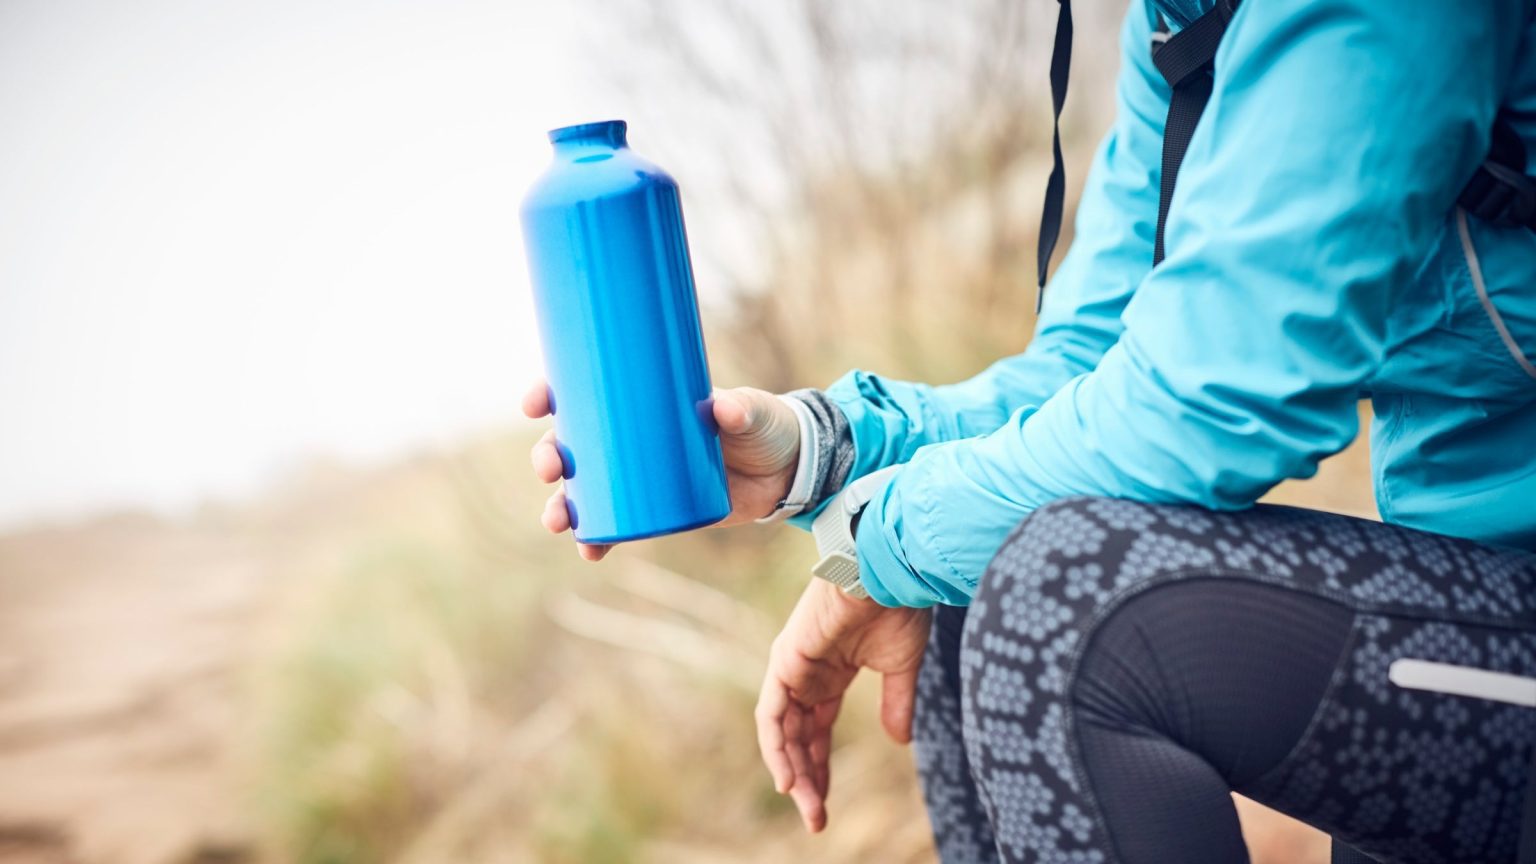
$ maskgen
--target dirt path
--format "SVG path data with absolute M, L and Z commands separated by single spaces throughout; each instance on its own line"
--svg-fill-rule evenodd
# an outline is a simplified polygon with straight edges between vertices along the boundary
M 36 531 L 0 539 L 0 864 L 75 862 L 83 864 L 152 864 L 251 861 L 249 829 L 231 767 L 240 675 L 259 598 L 262 548 L 232 531 L 170 527 L 147 519 L 126 517 L 58 531 Z

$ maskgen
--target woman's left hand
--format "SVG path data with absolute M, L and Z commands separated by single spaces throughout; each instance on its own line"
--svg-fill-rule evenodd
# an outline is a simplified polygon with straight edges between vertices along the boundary
M 809 832 L 815 833 L 825 828 L 832 728 L 845 691 L 861 666 L 883 674 L 880 714 L 885 731 L 898 743 L 910 742 L 917 674 L 929 634 L 929 609 L 883 607 L 871 600 L 852 598 L 827 581 L 813 578 L 771 648 L 768 668 L 755 712 L 760 750 L 779 793 L 791 795 Z

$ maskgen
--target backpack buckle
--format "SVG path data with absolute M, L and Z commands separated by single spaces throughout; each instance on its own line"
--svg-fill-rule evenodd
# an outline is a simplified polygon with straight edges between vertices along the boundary
M 1484 221 L 1498 225 L 1518 227 L 1536 227 L 1536 180 L 1522 172 L 1490 159 L 1479 167 L 1456 202 L 1468 213 Z

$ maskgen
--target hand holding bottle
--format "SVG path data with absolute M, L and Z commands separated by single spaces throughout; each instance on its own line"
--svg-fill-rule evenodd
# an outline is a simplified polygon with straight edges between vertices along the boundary
M 713 396 L 713 417 L 719 429 L 731 504 L 731 513 L 720 525 L 738 524 L 769 515 L 789 491 L 799 456 L 800 435 L 798 421 L 792 409 L 772 394 L 757 388 L 715 389 Z M 554 484 L 562 478 L 565 467 L 552 429 L 533 446 L 531 460 L 535 476 L 544 483 Z M 546 503 L 541 522 L 551 533 L 561 533 L 571 528 L 563 490 L 555 490 Z M 521 400 L 524 414 L 535 419 L 551 415 L 548 388 L 543 380 L 537 380 Z M 577 544 L 581 557 L 594 561 L 601 559 L 612 546 Z

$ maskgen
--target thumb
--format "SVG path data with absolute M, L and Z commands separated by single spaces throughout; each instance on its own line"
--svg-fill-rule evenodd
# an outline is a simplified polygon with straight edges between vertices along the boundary
M 909 671 L 888 673 L 883 676 L 880 712 L 882 725 L 888 735 L 898 744 L 908 744 L 912 739 L 912 727 L 918 670 L 914 669 Z
M 774 395 L 760 389 L 745 387 L 715 390 L 713 411 L 716 423 L 722 433 L 739 436 L 757 434 L 770 427 L 776 418 L 780 409 L 789 410 Z

